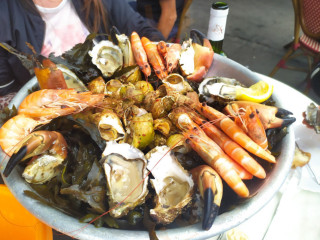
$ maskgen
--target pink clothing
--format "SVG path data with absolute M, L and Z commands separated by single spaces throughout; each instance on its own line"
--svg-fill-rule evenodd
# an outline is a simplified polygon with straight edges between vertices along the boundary
M 63 0 L 58 7 L 54 8 L 46 8 L 36 5 L 40 13 L 42 18 L 46 24 L 45 35 L 43 45 L 41 52 L 42 56 L 48 57 L 52 51 L 56 56 L 60 55 L 66 51 L 71 49 L 76 44 L 84 42 L 89 32 L 78 16 L 71 1 L 69 0 Z

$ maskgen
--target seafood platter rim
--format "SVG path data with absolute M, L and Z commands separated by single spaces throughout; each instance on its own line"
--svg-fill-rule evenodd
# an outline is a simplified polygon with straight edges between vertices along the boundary
M 267 173 L 267 177 L 263 180 L 259 180 L 258 187 L 254 185 L 254 191 L 249 190 L 251 194 L 249 198 L 244 201 L 234 209 L 223 213 L 218 216 L 210 230 L 206 231 L 202 230 L 201 223 L 187 226 L 172 228 L 156 231 L 158 238 L 168 237 L 171 239 L 203 239 L 220 234 L 240 224 L 258 212 L 273 197 L 283 184 L 290 170 L 294 152 L 295 142 L 294 138 L 293 127 L 289 126 L 287 136 L 282 139 L 280 148 L 282 153 L 277 157 L 277 162 L 271 171 Z M 43 222 L 58 231 L 70 236 L 80 239 L 96 240 L 101 239 L 124 239 L 149 239 L 148 231 L 140 230 L 129 230 L 106 228 L 96 228 L 93 224 L 80 223 L 79 220 L 49 206 L 44 205 L 33 199 L 24 195 L 24 190 L 34 191 L 19 174 L 15 168 L 9 177 L 3 177 L 5 183 L 16 198 L 26 209 Z M 228 58 L 215 54 L 213 62 L 207 74 L 208 77 L 213 76 L 229 77 L 235 78 L 244 84 L 248 86 L 260 80 L 257 75 L 247 68 L 240 64 Z M 9 107 L 18 106 L 27 95 L 28 90 L 38 85 L 36 78 L 34 76 L 29 82 L 24 85 L 11 102 Z M 281 107 L 286 108 L 285 103 L 280 101 L 279 94 L 281 94 L 281 89 L 275 89 L 272 96 L 276 103 L 277 107 Z M 3 163 L 4 154 L 0 148 L 0 157 Z M 4 168 L 2 165 L 1 170 L 1 175 Z

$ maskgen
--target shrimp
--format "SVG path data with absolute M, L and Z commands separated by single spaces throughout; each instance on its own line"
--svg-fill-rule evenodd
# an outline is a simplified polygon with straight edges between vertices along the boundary
M 207 136 L 208 136 L 213 140 L 223 149 L 226 154 L 241 165 L 245 169 L 250 173 L 259 178 L 263 179 L 266 177 L 266 173 L 262 166 L 255 161 L 243 148 L 233 141 L 230 138 L 214 125 L 199 117 L 194 114 L 189 114 L 194 122 L 199 125 L 203 129 Z
M 275 157 L 266 151 L 252 140 L 238 125 L 227 116 L 215 109 L 211 107 L 204 103 L 200 103 L 196 105 L 197 111 L 210 120 L 233 140 L 245 149 L 251 153 L 269 162 L 274 163 L 276 162 Z
M 214 141 L 210 139 L 198 125 L 194 123 L 186 113 L 177 113 L 179 114 L 170 113 L 169 116 L 173 121 L 179 129 L 183 131 L 183 134 L 186 138 L 188 143 L 199 155 L 205 162 L 215 170 L 216 170 L 221 177 L 240 197 L 249 197 L 249 190 L 242 181 L 240 177 L 233 167 L 230 163 L 230 159 L 232 161 L 220 148 Z
M 0 130 L 0 145 L 4 152 L 10 156 L 12 155 L 12 150 L 20 141 L 34 130 L 38 125 L 45 124 L 57 117 L 77 113 L 82 111 L 86 108 L 95 106 L 102 103 L 105 94 L 93 94 L 90 92 L 79 93 L 72 89 L 44 89 L 32 93 L 25 98 L 19 106 L 18 115 L 10 119 L 4 124 Z
M 247 133 L 247 134 L 250 138 L 264 149 L 266 150 L 268 147 L 268 142 L 265 130 L 256 111 L 253 107 L 254 106 L 247 106 L 245 110 L 243 108 L 239 108 L 238 105 L 234 104 L 229 104 L 231 105 L 227 105 L 225 109 L 228 113 L 232 115 L 236 124 L 243 129 L 243 131 Z M 244 115 L 242 112 L 245 111 Z
M 154 70 L 154 71 L 158 78 L 162 80 L 162 79 L 166 78 L 168 74 L 166 69 L 163 63 L 163 60 L 158 51 L 157 48 L 156 44 L 152 43 L 148 38 L 144 37 L 142 37 L 141 40 L 143 47 L 147 55 L 147 57 Z
M 102 102 L 105 94 L 93 94 L 90 92 L 85 92 L 79 93 L 73 89 L 44 89 L 32 93 L 25 98 L 20 105 L 18 110 L 18 114 L 23 114 L 34 119 L 45 120 L 50 120 L 57 117 L 76 113 L 80 112 L 86 108 L 95 106 Z
M 252 102 L 246 101 L 237 101 L 232 103 L 236 104 L 239 108 L 244 108 L 244 109 L 248 106 L 252 106 L 256 110 L 261 121 L 265 129 L 281 127 L 285 127 L 291 124 L 296 121 L 295 117 L 288 116 L 288 115 L 292 115 L 292 113 L 286 109 L 274 107 L 275 106 L 269 106 Z
M 11 156 L 13 153 L 15 146 L 26 136 L 31 133 L 33 129 L 37 126 L 41 124 L 41 122 L 34 119 L 21 114 L 22 115 L 17 115 L 13 117 L 6 122 L 4 124 L 0 129 L 0 145 L 2 149 L 7 155 Z
M 139 36 L 136 32 L 133 32 L 131 35 L 131 44 L 133 53 L 135 60 L 143 73 L 144 73 L 146 80 L 151 74 L 151 68 L 148 62 L 146 51 L 144 49 L 142 45 L 142 43 Z
M 161 41 L 157 44 L 158 52 L 161 54 L 165 61 L 168 73 L 170 73 L 175 69 L 176 69 L 180 58 L 181 44 L 172 44 L 168 46 L 164 41 Z

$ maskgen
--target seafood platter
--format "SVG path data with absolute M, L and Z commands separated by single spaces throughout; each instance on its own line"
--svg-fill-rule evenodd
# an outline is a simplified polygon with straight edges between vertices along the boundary
M 1 170 L 4 181 L 15 196 L 32 214 L 56 230 L 78 239 L 163 239 L 204 239 L 224 232 L 238 225 L 260 210 L 273 196 L 282 185 L 290 169 L 294 151 L 294 136 L 290 124 L 296 120 L 277 98 L 277 92 L 268 84 L 259 80 L 255 74 L 241 65 L 227 58 L 214 53 L 207 39 L 199 31 L 191 30 L 189 39 L 180 44 L 154 43 L 134 32 L 131 36 L 125 36 L 112 29 L 111 38 L 94 44 L 90 35 L 85 42 L 59 57 L 50 55 L 48 59 L 41 60 L 35 55 L 26 57 L 36 63 L 33 69 L 36 75 L 18 93 L 8 107 L 17 107 L 17 112 L 8 118 L 0 128 Z M 8 51 L 15 52 L 6 46 Z

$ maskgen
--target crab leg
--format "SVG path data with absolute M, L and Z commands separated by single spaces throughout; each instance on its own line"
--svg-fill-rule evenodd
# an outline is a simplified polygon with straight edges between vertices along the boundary
M 192 29 L 190 34 L 193 38 L 193 43 L 192 45 L 195 53 L 194 58 L 195 69 L 193 73 L 191 75 L 187 76 L 187 79 L 193 81 L 197 82 L 201 82 L 210 67 L 213 60 L 214 53 L 212 49 L 211 45 L 208 39 L 206 39 L 204 35 L 200 32 L 196 30 Z M 199 44 L 194 41 L 196 37 L 200 39 L 202 43 L 202 45 Z
M 191 170 L 191 173 L 194 181 L 197 185 L 200 193 L 204 201 L 204 208 L 202 226 L 203 230 L 209 230 L 211 227 L 215 219 L 218 214 L 223 193 L 223 185 L 220 177 L 217 172 L 207 165 L 201 165 Z
M 23 139 L 19 144 L 18 148 L 9 160 L 3 173 L 5 177 L 8 177 L 12 170 L 19 162 L 27 159 L 33 157 L 46 154 L 47 158 L 45 159 L 40 159 L 44 162 L 40 163 L 38 159 L 34 158 L 33 159 L 26 168 L 23 175 L 28 182 L 37 183 L 42 183 L 49 180 L 55 176 L 55 167 L 62 163 L 67 156 L 67 144 L 64 138 L 60 133 L 53 131 L 35 131 Z

